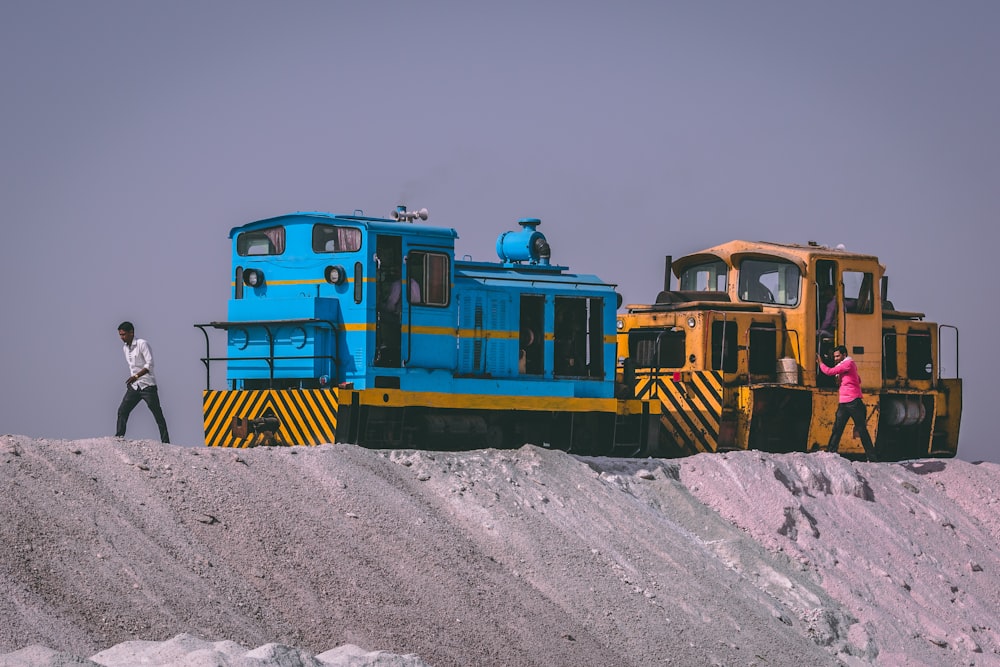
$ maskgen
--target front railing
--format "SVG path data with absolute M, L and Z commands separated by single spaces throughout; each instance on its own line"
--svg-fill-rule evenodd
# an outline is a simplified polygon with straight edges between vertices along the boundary
M 213 322 L 193 325 L 204 334 L 206 345 L 206 356 L 200 359 L 206 368 L 206 390 L 211 390 L 210 368 L 212 362 L 225 361 L 262 361 L 268 364 L 269 372 L 269 389 L 274 387 L 275 361 L 290 360 L 329 359 L 334 373 L 336 377 L 337 355 L 310 355 L 275 356 L 275 338 L 273 329 L 283 326 L 294 326 L 311 325 L 329 328 L 333 333 L 333 351 L 337 349 L 336 335 L 338 330 L 336 324 L 330 320 L 315 318 L 251 321 L 225 322 Z M 267 335 L 269 354 L 265 356 L 212 357 L 210 349 L 210 339 L 206 327 L 227 331 L 234 328 L 262 327 Z

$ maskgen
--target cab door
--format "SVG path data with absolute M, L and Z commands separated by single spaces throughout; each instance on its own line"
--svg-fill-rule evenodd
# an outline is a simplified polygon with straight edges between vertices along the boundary
M 881 335 L 882 324 L 879 285 L 882 269 L 876 262 L 860 260 L 847 260 L 839 262 L 841 292 L 843 311 L 843 325 L 840 333 L 844 344 L 857 365 L 863 388 L 881 387 L 882 369 Z
M 408 368 L 455 369 L 457 361 L 456 342 L 456 316 L 451 291 L 453 280 L 453 255 L 450 249 L 423 245 L 412 245 L 407 248 L 403 264 L 404 282 L 408 287 L 405 291 L 401 320 L 401 364 Z
M 373 318 L 376 324 L 375 328 L 374 353 L 372 360 L 374 366 L 389 368 L 397 368 L 401 365 L 402 317 L 405 308 L 398 308 L 389 303 L 393 288 L 393 283 L 402 279 L 403 270 L 402 237 L 398 235 L 380 234 L 376 237 L 374 261 L 375 291 Z M 406 306 L 402 301 L 399 306 Z

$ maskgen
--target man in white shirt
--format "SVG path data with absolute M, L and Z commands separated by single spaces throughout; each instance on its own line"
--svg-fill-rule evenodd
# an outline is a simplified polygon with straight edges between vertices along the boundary
M 162 442 L 169 443 L 169 437 L 167 427 L 160 404 L 153 369 L 154 364 L 151 350 L 146 340 L 135 338 L 133 324 L 127 321 L 121 323 L 118 328 L 119 337 L 124 343 L 124 353 L 131 375 L 126 381 L 126 392 L 118 409 L 116 437 L 124 437 L 129 415 L 140 401 L 145 401 L 156 421 Z

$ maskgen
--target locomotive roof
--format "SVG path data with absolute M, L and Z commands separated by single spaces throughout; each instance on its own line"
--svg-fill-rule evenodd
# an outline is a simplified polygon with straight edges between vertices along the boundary
M 714 259 L 720 259 L 731 265 L 737 265 L 743 258 L 754 257 L 760 258 L 767 257 L 779 258 L 794 263 L 804 270 L 812 257 L 836 257 L 867 260 L 878 263 L 878 258 L 873 255 L 848 251 L 842 247 L 830 247 L 811 242 L 807 245 L 797 244 L 783 244 L 774 242 L 735 240 L 684 256 L 674 261 L 672 267 L 675 274 L 679 276 L 681 271 L 691 265 Z
M 616 285 L 606 282 L 596 275 L 569 273 L 566 266 L 531 264 L 508 264 L 493 262 L 483 262 L 464 260 L 455 260 L 455 272 L 485 283 L 508 283 L 512 280 L 521 281 L 529 279 L 538 284 L 573 284 L 581 286 L 615 289 Z
M 391 219 L 366 216 L 359 210 L 350 215 L 321 212 L 295 212 L 256 221 L 232 228 L 229 233 L 229 239 L 233 238 L 240 232 L 270 227 L 279 224 L 351 224 L 371 231 L 393 233 L 418 233 L 423 236 L 452 239 L 459 238 L 456 230 L 450 228 L 402 222 Z

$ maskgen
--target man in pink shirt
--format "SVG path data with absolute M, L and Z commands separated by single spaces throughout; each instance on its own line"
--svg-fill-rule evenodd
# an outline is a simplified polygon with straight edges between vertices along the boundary
M 839 384 L 839 404 L 830 438 L 826 450 L 835 454 L 838 450 L 840 439 L 848 419 L 852 420 L 855 428 L 861 440 L 869 461 L 877 461 L 875 447 L 866 428 L 866 408 L 862 400 L 861 381 L 855 362 L 847 354 L 847 348 L 841 344 L 833 349 L 833 359 L 835 364 L 832 368 L 825 365 L 818 354 L 817 359 L 820 369 L 824 374 L 837 377 Z

